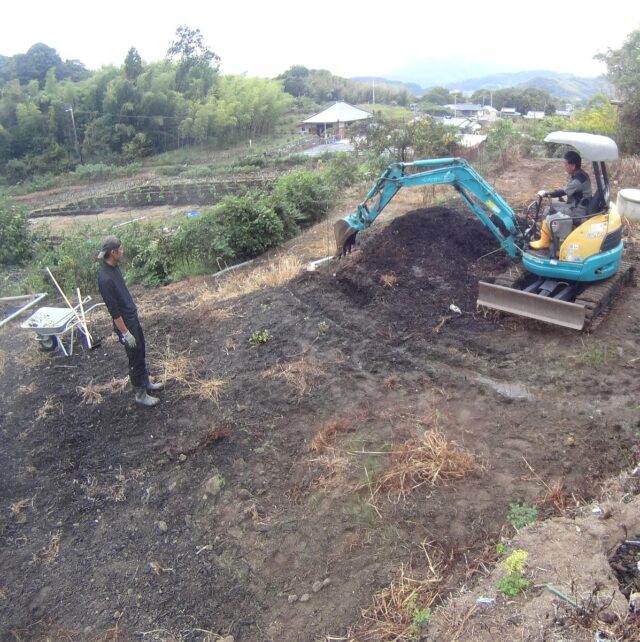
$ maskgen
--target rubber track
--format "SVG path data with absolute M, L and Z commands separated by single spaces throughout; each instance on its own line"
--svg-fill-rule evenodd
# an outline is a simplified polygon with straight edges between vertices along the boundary
M 585 305 L 586 313 L 584 331 L 590 332 L 594 330 L 605 317 L 611 305 L 624 286 L 634 281 L 635 269 L 630 263 L 622 262 L 616 275 L 606 280 L 587 287 L 573 303 Z M 506 271 L 495 278 L 494 283 L 501 286 L 518 289 L 523 277 L 527 272 L 519 265 L 513 265 Z
M 626 262 L 622 262 L 618 271 L 614 276 L 602 282 L 593 284 L 589 286 L 576 298 L 575 303 L 584 305 L 586 309 L 585 331 L 593 331 L 605 317 L 617 295 L 621 292 L 625 285 L 629 284 L 634 280 L 635 270 L 633 266 Z

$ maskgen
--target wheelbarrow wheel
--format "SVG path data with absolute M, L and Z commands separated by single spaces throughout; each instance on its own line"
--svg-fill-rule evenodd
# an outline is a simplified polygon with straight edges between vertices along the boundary
M 39 335 L 38 339 L 40 350 L 44 352 L 50 352 L 55 350 L 58 345 L 58 341 L 56 335 Z

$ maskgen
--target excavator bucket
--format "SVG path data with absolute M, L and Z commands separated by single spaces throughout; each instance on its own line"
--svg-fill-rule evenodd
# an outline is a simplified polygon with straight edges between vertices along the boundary
M 354 245 L 357 232 L 357 230 L 351 227 L 345 219 L 339 219 L 334 225 L 334 233 L 336 244 L 336 256 L 339 257 L 350 252 Z
M 516 315 L 539 320 L 548 323 L 577 330 L 582 330 L 585 324 L 586 316 L 586 309 L 584 305 L 568 302 L 485 282 L 479 282 L 479 293 L 476 305 L 505 312 Z

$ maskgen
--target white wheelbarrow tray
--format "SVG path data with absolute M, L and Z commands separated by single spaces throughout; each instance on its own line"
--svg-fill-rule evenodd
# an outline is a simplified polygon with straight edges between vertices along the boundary
M 41 349 L 45 351 L 53 351 L 57 346 L 66 357 L 72 355 L 76 327 L 87 343 L 85 328 L 82 322 L 82 310 L 84 309 L 84 319 L 94 309 L 105 303 L 96 303 L 86 309 L 78 305 L 72 310 L 71 308 L 41 307 L 28 318 L 20 327 L 24 329 L 34 330 Z M 64 346 L 63 336 L 69 334 L 68 348 Z M 82 306 L 90 301 L 92 297 L 88 296 L 82 300 Z

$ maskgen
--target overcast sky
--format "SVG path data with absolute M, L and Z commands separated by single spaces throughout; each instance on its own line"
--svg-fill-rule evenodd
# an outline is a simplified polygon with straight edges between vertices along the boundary
M 146 63 L 163 59 L 179 25 L 201 30 L 208 47 L 222 58 L 221 72 L 273 77 L 294 64 L 326 69 L 343 77 L 362 75 L 388 76 L 394 70 L 416 59 L 455 56 L 491 62 L 517 70 L 546 69 L 590 77 L 605 72 L 605 66 L 592 60 L 596 53 L 620 47 L 631 32 L 640 28 L 640 3 L 633 0 L 582 1 L 514 0 L 508 2 L 455 0 L 388 2 L 352 0 L 320 0 L 316 3 L 285 0 L 184 0 L 168 3 L 146 0 L 112 0 L 105 2 L 70 0 L 10 0 L 2 3 L 0 26 L 0 54 L 8 56 L 24 52 L 38 41 L 56 49 L 63 59 L 79 59 L 91 70 L 107 64 L 122 64 L 129 48 L 135 46 Z

